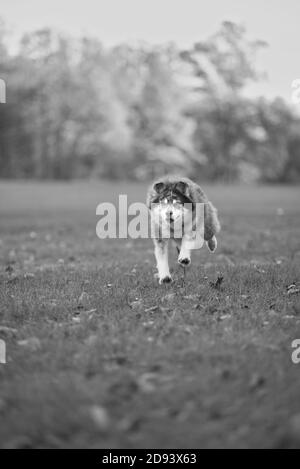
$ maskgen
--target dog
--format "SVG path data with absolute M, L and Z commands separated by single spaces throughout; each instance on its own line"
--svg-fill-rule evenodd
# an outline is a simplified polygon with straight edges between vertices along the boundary
M 151 215 L 151 226 L 156 231 L 153 237 L 154 245 L 154 252 L 157 265 L 159 282 L 160 284 L 172 282 L 168 261 L 168 247 L 169 239 L 172 239 L 176 244 L 178 255 L 178 262 L 181 266 L 185 267 L 191 264 L 191 251 L 194 247 L 192 241 L 195 237 L 199 228 L 197 225 L 196 206 L 203 206 L 202 233 L 203 238 L 201 246 L 205 240 L 208 248 L 212 252 L 216 251 L 217 245 L 216 235 L 220 230 L 220 225 L 217 210 L 209 200 L 199 185 L 188 178 L 169 175 L 154 181 L 148 190 L 147 195 L 147 205 Z M 180 224 L 181 231 L 181 235 L 175 236 Z M 168 236 L 164 235 L 168 232 Z

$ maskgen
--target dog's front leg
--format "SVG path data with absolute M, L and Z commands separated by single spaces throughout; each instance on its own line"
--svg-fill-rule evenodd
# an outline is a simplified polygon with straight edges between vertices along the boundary
M 181 266 L 185 267 L 191 264 L 191 251 L 188 244 L 188 239 L 185 237 L 187 236 L 183 236 L 181 243 L 180 250 L 178 258 L 178 262 Z
M 159 283 L 170 283 L 172 280 L 169 269 L 168 260 L 168 239 L 163 239 L 157 238 L 159 239 L 154 239 L 155 253 L 156 260 L 157 264 Z

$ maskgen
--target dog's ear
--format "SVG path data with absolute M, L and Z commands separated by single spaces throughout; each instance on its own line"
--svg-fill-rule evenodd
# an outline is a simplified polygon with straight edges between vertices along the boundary
M 164 190 L 165 186 L 166 185 L 162 182 L 159 182 L 155 184 L 154 185 L 153 187 L 155 191 L 159 194 Z
M 175 184 L 175 189 L 179 192 L 184 195 L 187 195 L 188 190 L 186 189 L 188 189 L 188 185 L 187 183 L 183 181 L 180 181 Z

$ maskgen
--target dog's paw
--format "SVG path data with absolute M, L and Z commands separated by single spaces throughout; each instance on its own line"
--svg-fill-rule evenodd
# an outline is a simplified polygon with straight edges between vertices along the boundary
M 189 266 L 191 263 L 191 259 L 186 257 L 182 257 L 184 258 L 178 258 L 178 263 L 183 267 Z
M 211 252 L 215 252 L 215 251 L 217 248 L 217 240 L 215 236 L 214 236 L 209 240 L 207 241 L 207 245 L 209 249 Z
M 164 277 L 159 279 L 159 284 L 168 284 L 172 282 L 172 277 L 168 275 Z

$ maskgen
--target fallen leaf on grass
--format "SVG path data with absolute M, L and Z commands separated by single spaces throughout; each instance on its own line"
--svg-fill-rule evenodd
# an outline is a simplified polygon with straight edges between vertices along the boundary
M 90 319 L 97 310 L 97 309 L 83 310 L 80 308 L 79 310 L 74 312 L 74 317 L 88 317 Z
M 252 376 L 249 383 L 249 389 L 252 391 L 254 391 L 264 386 L 266 380 L 265 379 L 262 375 L 256 373 L 252 375 Z
M 78 306 L 81 307 L 82 307 L 84 303 L 85 303 L 89 300 L 89 296 L 86 292 L 82 292 L 78 299 Z
M 5 326 L 0 326 L 0 333 L 6 334 L 9 335 L 15 335 L 19 332 L 18 331 L 17 329 Z
M 20 346 L 28 349 L 31 351 L 36 351 L 40 349 L 41 345 L 41 341 L 36 337 L 32 337 L 27 339 L 21 340 L 20 340 L 16 343 Z
M 92 308 L 94 309 L 91 309 L 87 311 L 82 311 L 83 314 L 92 314 L 98 310 L 96 308 Z
M 26 272 L 24 275 L 24 279 L 28 279 L 33 278 L 36 276 L 32 273 Z
M 193 305 L 193 309 L 199 309 L 197 310 L 201 309 L 204 309 L 205 308 L 203 304 L 199 303 L 197 304 L 195 304 Z
M 220 320 L 224 320 L 232 318 L 231 317 L 231 315 L 229 314 L 224 314 L 225 315 L 221 315 L 219 318 Z
M 186 295 L 182 297 L 183 299 L 190 300 L 197 300 L 199 299 L 199 295 L 195 294 L 191 294 L 193 295 Z
M 275 264 L 277 265 L 281 265 L 283 261 L 282 259 L 275 259 Z
M 139 388 L 142 392 L 149 393 L 154 392 L 156 388 L 154 381 L 156 377 L 156 374 L 152 373 L 145 373 L 138 377 L 137 382 Z
M 188 326 L 178 326 L 178 330 L 180 330 L 186 334 L 191 335 L 193 332 L 192 328 Z
M 141 300 L 137 300 L 135 301 L 134 301 L 130 303 L 129 302 L 129 306 L 132 307 L 130 308 L 136 311 L 137 310 L 141 310 L 143 307 L 143 301 Z
M 5 272 L 8 272 L 6 273 L 11 274 L 13 271 L 14 269 L 10 264 L 6 267 Z
M 134 418 L 124 417 L 118 424 L 118 429 L 123 432 L 134 431 L 138 431 L 142 422 L 142 419 L 138 417 Z
M 260 273 L 264 274 L 267 272 L 263 269 L 258 267 L 256 267 L 256 271 Z
M 216 289 L 219 290 L 221 289 L 221 286 L 223 282 L 224 278 L 223 276 L 218 276 L 216 281 L 214 282 L 210 282 L 210 285 L 211 287 Z
M 298 289 L 296 285 L 297 284 L 292 284 L 286 287 L 287 293 L 287 295 L 298 294 L 300 291 L 299 287 Z
M 176 293 L 171 293 L 164 295 L 161 299 L 162 302 L 169 302 L 174 300 L 176 296 Z
M 81 318 L 78 316 L 74 316 L 72 319 L 72 321 L 76 323 L 80 323 L 81 322 Z
M 273 309 L 270 309 L 268 313 L 268 317 L 271 318 L 276 318 L 278 317 L 278 313 Z
M 143 326 L 146 327 L 150 327 L 154 325 L 154 321 L 145 321 L 147 322 L 143 322 Z
M 144 311 L 145 313 L 149 312 L 153 312 L 157 310 L 158 310 L 159 306 L 157 305 L 150 307 L 145 309 Z
M 89 413 L 93 421 L 97 427 L 99 429 L 103 431 L 107 430 L 110 424 L 110 419 L 109 415 L 107 411 L 104 407 L 98 405 L 94 405 L 89 408 Z
M 173 309 L 169 307 L 165 307 L 161 306 L 159 308 L 159 312 L 161 312 L 161 313 L 169 315 L 169 313 L 173 311 Z M 176 313 L 176 308 L 173 313 L 172 318 Z

